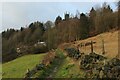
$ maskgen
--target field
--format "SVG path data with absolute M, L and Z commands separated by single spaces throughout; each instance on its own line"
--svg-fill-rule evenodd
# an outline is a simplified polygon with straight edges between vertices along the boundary
M 26 71 L 28 68 L 31 69 L 43 59 L 44 55 L 47 55 L 45 54 L 36 54 L 34 55 L 28 55 L 21 57 L 9 62 L 3 64 L 2 66 L 3 78 L 23 78 L 25 73 L 26 73 Z
M 90 40 L 97 42 L 93 45 L 94 49 L 94 53 L 95 52 L 102 55 L 102 40 L 104 40 L 105 53 L 104 57 L 105 56 L 109 58 L 111 58 L 116 57 L 116 56 L 118 53 L 118 33 L 120 32 L 116 31 L 109 31 L 111 32 L 106 32 L 98 35 L 94 37 L 89 38 L 81 41 L 76 42 L 78 43 L 82 43 L 83 41 L 83 43 L 88 42 L 92 41 Z M 90 46 L 89 46 L 85 48 L 83 48 L 84 52 L 89 53 L 90 51 Z

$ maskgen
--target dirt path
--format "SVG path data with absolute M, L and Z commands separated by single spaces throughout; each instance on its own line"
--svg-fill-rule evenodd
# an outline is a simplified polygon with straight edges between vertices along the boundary
M 47 78 L 53 78 L 56 73 L 58 68 L 61 63 L 61 60 L 60 59 L 56 59 L 55 64 L 52 65 L 54 66 L 51 72 Z
M 58 51 L 56 51 L 56 56 L 53 60 L 51 64 L 50 62 L 50 65 L 45 69 L 41 75 L 38 76 L 41 78 L 51 78 L 55 77 L 55 75 L 61 65 L 63 64 L 65 57 L 62 51 L 58 49 Z

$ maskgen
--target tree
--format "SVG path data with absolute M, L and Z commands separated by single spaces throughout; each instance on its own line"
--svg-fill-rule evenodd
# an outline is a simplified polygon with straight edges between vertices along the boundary
M 57 35 L 56 37 L 57 32 L 55 27 L 51 29 L 49 29 L 45 32 L 43 36 L 44 37 L 44 41 L 48 44 L 47 45 L 48 50 L 55 48 L 56 48 L 57 42 L 56 43 L 57 39 Z
M 117 4 L 118 8 L 118 29 L 120 29 L 120 2 L 119 0 Z M 120 54 L 118 50 L 118 52 L 117 56 L 120 60 Z M 119 42 L 120 38 L 118 35 L 118 40 Z M 119 43 L 118 46 L 119 47 L 120 47 Z
M 23 31 L 24 29 L 25 28 L 21 27 L 20 31 Z
M 52 21 L 48 21 L 44 24 L 45 30 L 47 30 L 53 27 L 54 25 Z
M 88 17 L 83 13 L 81 14 L 80 15 L 80 35 L 81 39 L 84 39 L 88 37 L 89 35 L 89 26 Z
M 41 27 L 37 27 L 34 32 L 31 36 L 31 40 L 32 42 L 36 42 L 39 41 L 37 40 L 42 41 L 42 37 L 43 33 L 41 29 L 39 28 Z
M 90 36 L 95 35 L 95 22 L 96 12 L 94 8 L 92 7 L 91 11 L 90 9 L 89 18 L 89 30 L 90 32 L 89 31 Z
M 69 20 L 69 14 L 65 13 L 65 20 Z
M 55 21 L 55 23 L 56 27 L 58 23 L 62 21 L 62 18 L 59 16 L 58 16 Z
M 120 30 L 120 1 L 118 1 L 118 27 Z
M 29 26 L 29 27 L 31 30 L 32 33 L 35 29 L 35 27 L 34 23 L 31 23 Z
M 110 6 L 105 3 L 104 3 L 101 9 L 100 7 L 97 11 L 96 9 L 95 25 L 95 28 L 97 33 L 101 33 L 106 31 L 110 31 L 108 30 L 112 29 L 116 27 L 116 19 L 115 15 L 112 10 Z
M 28 44 L 32 41 L 30 39 L 32 34 L 31 31 L 31 30 L 32 29 L 28 28 L 26 29 L 25 29 L 23 33 L 25 34 L 25 37 L 23 38 L 24 42 L 24 44 Z
M 80 13 L 77 9 L 76 12 L 75 18 L 81 19 L 80 18 Z

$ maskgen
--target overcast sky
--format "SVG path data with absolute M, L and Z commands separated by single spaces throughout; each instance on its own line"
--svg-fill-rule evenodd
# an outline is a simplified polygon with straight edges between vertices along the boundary
M 0 14 L 1 15 L 0 18 L 2 18 L 2 24 L 0 24 L 0 32 L 9 28 L 13 28 L 18 29 L 21 27 L 25 27 L 25 26 L 30 24 L 32 22 L 36 21 L 40 21 L 45 23 L 48 20 L 50 20 L 54 22 L 56 17 L 59 15 L 63 18 L 64 14 L 66 11 L 71 13 L 71 14 L 75 15 L 77 9 L 80 13 L 85 13 L 90 11 L 91 7 L 101 6 L 102 2 L 73 2 L 75 3 L 71 2 L 4 2 L 3 4 L 2 2 L 2 6 L 0 2 Z M 112 2 L 110 3 L 109 1 L 109 3 L 111 7 L 111 8 L 115 10 L 116 8 L 116 4 Z

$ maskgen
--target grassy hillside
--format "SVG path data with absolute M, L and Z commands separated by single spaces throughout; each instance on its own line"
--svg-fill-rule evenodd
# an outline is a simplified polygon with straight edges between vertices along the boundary
M 118 32 L 120 31 L 109 31 L 111 32 L 106 32 L 93 37 L 91 37 L 87 39 L 79 41 L 76 42 L 76 44 L 88 42 L 92 41 L 90 40 L 97 42 L 93 45 L 94 47 L 94 52 L 101 54 L 102 54 L 102 40 L 104 40 L 105 53 L 104 57 L 105 56 L 109 58 L 111 58 L 116 57 L 116 56 L 118 53 Z M 87 46 L 85 49 L 84 46 L 82 50 L 87 53 L 91 52 L 90 51 L 90 46 Z
M 65 43 L 59 46 L 59 48 L 55 50 L 55 52 L 59 57 L 54 59 L 52 63 L 50 65 L 46 70 L 42 70 L 37 72 L 34 77 L 38 77 L 38 78 L 42 77 L 46 77 L 51 78 L 51 77 L 60 78 L 84 78 L 85 76 L 85 70 L 84 72 L 81 68 L 80 70 L 80 64 L 79 66 L 80 60 L 75 60 L 71 58 L 66 56 L 64 51 L 63 50 L 64 48 L 69 47 L 75 47 L 81 43 L 84 43 L 92 41 L 90 40 L 97 42 L 94 45 L 94 51 L 98 53 L 99 54 L 101 54 L 102 51 L 101 44 L 102 39 L 104 39 L 105 45 L 105 52 L 106 52 L 105 56 L 109 57 L 107 58 L 112 58 L 116 56 L 117 55 L 118 47 L 118 31 L 113 31 L 115 32 L 109 32 L 103 33 L 93 37 L 88 38 L 88 39 L 77 41 L 70 43 Z M 28 68 L 31 69 L 38 63 L 40 63 L 38 62 L 44 58 L 42 57 L 46 54 L 38 54 L 36 55 L 30 55 L 24 56 L 22 57 L 7 63 L 3 64 L 3 72 L 6 73 L 2 76 L 5 78 L 19 78 L 23 77 L 25 73 Z M 81 48 L 81 51 L 85 51 L 83 52 L 88 53 L 90 52 L 90 46 L 86 46 L 86 47 Z
M 118 32 L 120 31 L 112 31 L 108 32 L 102 33 L 96 36 L 92 37 L 86 39 L 73 42 L 69 43 L 65 43 L 60 46 L 59 47 L 63 49 L 67 47 L 76 47 L 80 44 L 82 43 L 85 44 L 85 43 L 93 41 L 97 43 L 93 44 L 94 49 L 94 53 L 95 52 L 102 55 L 102 40 L 104 40 L 105 53 L 104 57 L 105 56 L 109 58 L 111 58 L 116 57 L 116 56 L 118 53 Z M 80 48 L 80 51 L 86 53 L 86 54 L 90 52 L 91 50 L 91 46 L 90 45 L 85 47 Z
M 84 43 L 92 41 L 90 40 L 97 42 L 94 45 L 94 51 L 98 53 L 99 54 L 101 54 L 102 51 L 101 44 L 102 39 L 104 39 L 105 45 L 105 50 L 106 54 L 103 56 L 109 57 L 107 58 L 112 58 L 116 56 L 117 55 L 118 47 L 118 31 L 112 31 L 114 32 L 109 32 L 103 33 L 93 37 L 88 38 L 88 39 L 76 41 L 71 43 L 65 43 L 59 46 L 60 49 L 57 49 L 56 53 L 64 54 L 64 58 L 56 60 L 51 64 L 52 67 L 45 71 L 46 76 L 43 76 L 46 77 L 62 78 L 84 78 L 86 73 L 86 72 L 81 69 L 80 68 L 80 64 L 79 66 L 80 60 L 75 60 L 71 58 L 66 56 L 65 58 L 65 52 L 62 50 L 65 49 L 67 47 L 75 47 L 81 43 Z M 87 54 L 88 53 L 90 53 L 90 46 L 87 46 L 80 49 Z M 39 74 L 41 73 L 39 71 L 38 73 L 39 75 L 37 77 L 44 77 Z
M 60 46 L 58 46 L 62 49 L 64 49 L 66 47 L 75 47 L 81 43 L 83 43 L 90 42 L 91 40 L 96 42 L 94 45 L 94 51 L 97 52 L 97 53 L 102 55 L 102 50 L 101 45 L 102 47 L 102 39 L 104 39 L 105 49 L 105 53 L 107 54 L 103 55 L 109 58 L 114 58 L 118 53 L 118 31 L 112 31 L 114 32 L 109 32 L 103 33 L 93 37 L 87 38 L 89 39 L 81 40 L 77 41 L 73 43 L 65 43 Z M 61 65 L 59 65 L 59 66 L 53 76 L 53 77 L 60 78 L 84 78 L 85 74 L 85 72 L 81 69 L 80 68 L 79 62 L 80 62 L 79 60 L 75 61 L 74 59 L 67 57 L 66 57 Z M 90 52 L 90 46 L 86 46 L 88 47 L 83 47 L 81 50 L 86 53 L 86 54 Z
M 85 72 L 84 71 L 80 69 L 79 62 L 79 60 L 75 60 L 72 58 L 66 56 L 64 51 L 63 51 L 59 49 L 58 49 L 54 52 L 56 52 L 57 56 L 59 56 L 59 58 L 55 58 L 52 63 L 51 63 L 47 69 L 41 70 L 36 73 L 34 77 L 41 78 L 77 78 L 75 77 L 79 78 L 83 78 L 85 74 Z
M 45 54 L 37 54 L 33 55 L 28 55 L 21 57 L 9 62 L 3 64 L 2 67 L 3 73 L 4 71 L 3 78 L 21 78 L 25 76 L 23 75 L 27 72 L 26 71 L 28 68 L 31 69 L 38 63 L 41 61 L 39 60 L 42 60 Z
M 57 67 L 57 71 L 54 75 L 55 78 L 84 78 L 85 72 L 84 71 L 80 69 L 79 63 L 79 59 L 78 61 L 73 60 L 72 58 L 66 57 L 66 58 L 63 62 L 59 67 L 58 69 Z

